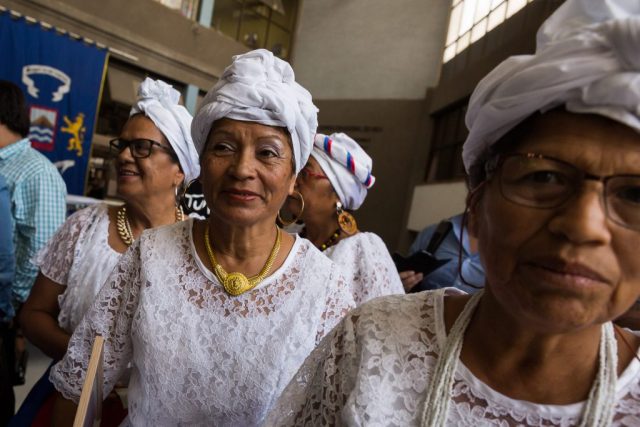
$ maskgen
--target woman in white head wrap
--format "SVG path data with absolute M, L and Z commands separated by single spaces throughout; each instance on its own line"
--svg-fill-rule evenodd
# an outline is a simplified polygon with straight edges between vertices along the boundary
M 80 367 L 85 367 L 94 335 L 105 336 L 105 391 L 109 390 L 129 362 L 134 367 L 128 393 L 130 424 L 162 426 L 186 425 L 259 426 L 270 407 L 311 350 L 354 304 L 349 285 L 340 275 L 337 267 L 306 240 L 284 233 L 276 225 L 276 216 L 287 195 L 292 192 L 297 172 L 306 161 L 313 143 L 317 111 L 308 92 L 295 82 L 291 66 L 264 49 L 237 56 L 206 96 L 192 123 L 192 133 L 200 158 L 201 172 L 199 178 L 211 214 L 206 221 L 189 221 L 144 233 L 121 261 L 71 339 L 68 355 L 52 370 L 52 381 L 65 397 L 78 401 L 81 385 Z
M 275 425 L 416 425 L 621 426 L 640 425 L 640 361 L 637 355 L 640 338 L 611 324 L 611 320 L 624 313 L 640 294 L 640 268 L 636 259 L 640 238 L 640 62 L 637 55 L 640 38 L 640 2 L 624 0 L 567 0 L 540 29 L 536 54 L 508 59 L 482 81 L 471 98 L 467 120 L 471 132 L 464 148 L 465 165 L 472 173 L 472 191 L 469 197 L 469 230 L 478 240 L 486 275 L 485 289 L 470 297 L 451 288 L 405 296 L 382 297 L 353 311 L 309 358 L 274 410 Z
M 331 135 L 317 134 L 314 139 L 314 146 L 308 161 L 299 173 L 295 188 L 296 192 L 290 197 L 287 206 L 297 219 L 305 222 L 301 235 L 309 240 L 326 255 L 342 268 L 344 276 L 350 280 L 355 301 L 358 305 L 381 295 L 404 293 L 397 270 L 383 241 L 374 233 L 359 231 L 354 216 L 347 211 L 355 211 L 362 205 L 369 189 L 373 186 L 375 179 L 371 172 L 372 168 L 372 159 L 354 140 L 344 133 L 335 133 Z
M 145 229 L 171 224 L 183 220 L 183 214 L 178 205 L 177 197 L 184 182 L 199 175 L 198 157 L 190 135 L 191 116 L 183 106 L 178 105 L 180 93 L 164 82 L 147 78 L 139 87 L 137 102 L 132 106 L 130 117 L 124 125 L 119 137 L 111 141 L 111 151 L 114 156 L 117 175 L 117 193 L 124 201 L 123 206 L 115 207 L 100 203 L 78 211 L 71 216 L 37 256 L 40 272 L 30 296 L 23 308 L 20 319 L 25 335 L 46 354 L 56 360 L 60 359 L 66 351 L 71 335 L 121 256 Z

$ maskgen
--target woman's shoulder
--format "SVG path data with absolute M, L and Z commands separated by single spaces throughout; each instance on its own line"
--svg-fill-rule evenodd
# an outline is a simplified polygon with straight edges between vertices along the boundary
M 354 235 L 343 239 L 336 244 L 333 248 L 329 248 L 328 251 L 337 252 L 347 251 L 360 254 L 381 252 L 384 253 L 388 253 L 387 247 L 383 240 L 376 234 L 372 232 L 359 232 Z
M 335 265 L 333 261 L 327 257 L 307 239 L 303 238 L 298 235 L 294 235 L 295 241 L 290 256 L 294 256 L 296 260 L 303 262 L 306 267 L 314 266 L 323 269 L 332 270 Z
M 436 322 L 440 320 L 437 314 L 444 298 L 446 288 L 436 290 L 410 294 L 400 294 L 388 295 L 375 298 L 359 306 L 347 315 L 348 320 L 358 325 L 369 326 L 395 333 L 399 329 L 425 328 L 431 329 Z
M 66 223 L 72 224 L 76 224 L 87 225 L 107 219 L 108 221 L 108 205 L 104 203 L 99 203 L 84 208 L 77 211 L 72 214 L 67 218 Z
M 187 218 L 186 220 L 177 222 L 170 224 L 144 230 L 140 237 L 141 241 L 150 241 L 168 239 L 180 237 L 190 237 L 191 235 L 192 227 L 195 220 L 192 218 Z
M 52 238 L 49 243 L 64 241 L 71 242 L 84 243 L 86 239 L 87 233 L 91 234 L 96 227 L 105 222 L 108 222 L 108 209 L 106 204 L 97 204 L 79 210 L 70 215 Z

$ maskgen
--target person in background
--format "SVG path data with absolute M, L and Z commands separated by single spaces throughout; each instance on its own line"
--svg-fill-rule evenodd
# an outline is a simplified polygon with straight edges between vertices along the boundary
M 344 133 L 336 133 L 331 135 L 316 134 L 311 156 L 296 180 L 297 195 L 289 198 L 289 210 L 296 210 L 293 199 L 297 197 L 300 204 L 297 216 L 306 224 L 300 235 L 309 240 L 326 255 L 342 268 L 344 276 L 351 281 L 355 303 L 360 304 L 378 296 L 404 292 L 396 269 L 384 242 L 375 233 L 359 231 L 355 219 L 349 211 L 355 211 L 362 205 L 369 189 L 373 186 L 375 179 L 371 173 L 372 161 L 365 151 L 354 140 Z
M 66 213 L 66 186 L 61 176 L 55 167 L 47 158 L 32 147 L 28 138 L 30 123 L 28 110 L 24 95 L 18 86 L 8 81 L 0 81 L 0 174 L 5 178 L 11 203 L 12 234 L 15 251 L 15 274 L 12 285 L 12 303 L 17 314 L 29 294 L 36 278 L 38 270 L 32 259 L 64 221 Z M 11 333 L 16 335 L 15 345 L 17 362 L 15 366 L 14 385 L 23 384 L 26 365 L 25 341 L 16 322 L 12 322 Z
M 454 287 L 469 293 L 473 293 L 484 286 L 484 272 L 477 246 L 477 240 L 468 233 L 467 227 L 462 225 L 464 214 L 459 214 L 445 221 L 451 224 L 445 230 L 444 240 L 438 245 L 433 254 L 438 260 L 448 260 L 448 262 L 425 276 L 421 273 L 411 271 L 399 272 L 405 291 L 410 292 L 417 292 L 448 287 Z M 436 229 L 443 223 L 430 225 L 419 233 L 409 251 L 409 255 L 427 249 Z M 459 262 L 460 256 L 462 260 L 462 269 Z
M 15 359 L 14 343 L 15 338 L 11 326 L 15 312 L 12 302 L 12 287 L 15 271 L 15 257 L 13 244 L 11 210 L 11 202 L 8 187 L 4 177 L 0 175 L 0 426 L 5 426 L 13 415 L 15 404 L 13 389 L 13 370 Z
M 72 215 L 39 253 L 34 262 L 41 268 L 34 287 L 20 314 L 20 322 L 26 337 L 55 361 L 60 360 L 66 352 L 70 337 L 121 256 L 146 229 L 175 223 L 185 218 L 177 200 L 185 183 L 199 176 L 198 157 L 190 133 L 192 117 L 184 107 L 178 104 L 180 93 L 164 82 L 147 78 L 140 85 L 136 102 L 131 108 L 130 115 L 119 136 L 110 143 L 112 154 L 115 158 L 117 174 L 117 193 L 125 202 L 119 207 L 100 203 L 81 210 Z M 45 397 L 55 396 L 47 371 L 40 382 L 36 385 L 16 416 L 13 425 L 29 425 L 31 418 L 39 411 Z
M 538 32 L 536 54 L 509 57 L 482 80 L 471 95 L 466 120 L 470 133 L 463 146 L 463 161 L 470 178 L 468 209 L 470 234 L 476 236 L 486 275 L 485 287 L 471 296 L 453 288 L 379 298 L 352 311 L 310 356 L 275 405 L 269 425 L 286 426 L 294 425 L 495 426 L 558 426 L 620 427 L 640 425 L 640 336 L 611 323 L 640 297 L 640 109 L 640 58 L 637 51 L 640 32 L 640 2 L 624 0 L 567 0 L 548 18 Z
M 104 392 L 108 393 L 128 365 L 132 365 L 128 394 L 129 408 L 127 424 L 161 426 L 260 426 L 268 410 L 309 353 L 354 305 L 349 282 L 341 276 L 339 268 L 308 241 L 284 232 L 276 224 L 276 217 L 288 194 L 293 192 L 296 176 L 309 157 L 317 124 L 317 110 L 308 91 L 297 83 L 290 65 L 263 48 L 237 56 L 205 97 L 192 123 L 192 136 L 200 157 L 202 190 L 212 214 L 205 220 L 190 219 L 180 223 L 145 231 L 120 260 L 72 336 L 66 355 L 52 368 L 51 380 L 62 395 L 54 412 L 56 424 L 70 424 L 66 414 L 79 399 L 95 335 L 104 336 Z

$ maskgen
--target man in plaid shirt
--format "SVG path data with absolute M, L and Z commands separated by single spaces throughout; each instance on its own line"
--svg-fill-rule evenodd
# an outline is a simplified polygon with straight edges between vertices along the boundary
M 31 261 L 36 253 L 48 240 L 65 219 L 66 206 L 65 202 L 66 188 L 64 181 L 53 164 L 43 155 L 31 147 L 30 142 L 27 138 L 30 126 L 29 115 L 24 95 L 19 87 L 9 81 L 0 81 L 0 173 L 5 179 L 9 191 L 11 210 L 11 218 L 0 218 L 4 221 L 10 220 L 15 250 L 15 274 L 12 286 L 11 298 L 16 311 L 27 298 L 34 283 L 39 269 Z M 2 346 L 12 345 L 12 336 L 16 328 L 11 328 L 0 339 Z

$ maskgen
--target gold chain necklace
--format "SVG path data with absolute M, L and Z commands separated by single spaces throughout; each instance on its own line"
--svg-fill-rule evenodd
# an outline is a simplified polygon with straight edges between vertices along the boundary
M 127 216 L 126 211 L 126 207 L 124 204 L 117 212 L 116 225 L 118 234 L 121 239 L 127 246 L 131 246 L 134 241 L 134 239 L 130 223 Z M 184 214 L 182 208 L 176 205 L 176 222 L 184 221 Z
M 210 243 L 209 234 L 209 223 L 207 222 L 204 236 L 206 249 L 215 274 L 227 293 L 233 296 L 238 296 L 256 287 L 268 274 L 279 252 L 281 240 L 281 229 L 276 226 L 277 232 L 276 240 L 269 256 L 265 264 L 259 273 L 253 277 L 247 278 L 244 274 L 237 272 L 227 273 L 221 265 L 217 261 Z

